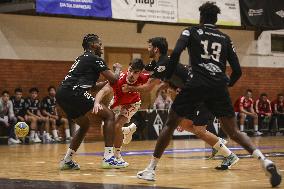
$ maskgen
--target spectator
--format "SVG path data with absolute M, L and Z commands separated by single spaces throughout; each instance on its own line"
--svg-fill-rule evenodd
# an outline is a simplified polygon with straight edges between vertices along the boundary
M 244 123 L 247 117 L 247 116 L 252 118 L 253 119 L 255 135 L 261 135 L 262 133 L 258 131 L 258 117 L 253 107 L 252 90 L 248 89 L 247 89 L 244 96 L 239 97 L 234 106 L 235 106 L 235 112 L 239 113 L 240 123 L 240 131 L 244 132 Z
M 42 115 L 40 111 L 40 101 L 38 98 L 38 94 L 39 90 L 36 88 L 32 88 L 29 90 L 30 96 L 26 100 L 27 116 L 33 118 L 37 120 L 37 123 L 44 123 L 44 134 L 43 134 L 47 141 L 53 141 L 49 133 L 49 119 L 43 116 Z M 33 138 L 31 138 L 31 142 L 36 142 L 34 141 L 41 142 L 41 141 L 39 138 L 39 133 L 37 132 L 35 132 L 34 140 Z M 37 131 L 39 131 L 38 126 L 37 124 Z
M 162 109 L 167 110 L 171 107 L 172 101 L 172 100 L 167 90 L 168 89 L 161 89 L 154 103 L 153 108 L 154 109 Z
M 66 141 L 70 141 L 71 139 L 70 133 L 69 124 L 67 119 L 62 117 L 58 115 L 58 112 L 56 106 L 56 100 L 55 96 L 56 94 L 56 90 L 54 86 L 50 86 L 49 88 L 48 86 L 48 93 L 49 95 L 42 99 L 42 113 L 45 117 L 49 118 L 51 125 L 52 133 L 54 137 L 55 141 L 59 142 L 60 140 L 59 136 L 58 138 L 58 133 L 56 127 L 56 125 L 63 125 L 65 131 Z
M 266 93 L 262 93 L 260 96 L 260 98 L 256 101 L 255 108 L 259 118 L 259 123 L 262 127 L 264 123 L 268 125 L 269 125 L 271 118 L 272 113 L 271 106 L 271 102 L 268 100 L 267 95 Z
M 14 93 L 15 96 L 11 97 L 11 102 L 12 100 L 14 112 L 17 119 L 17 121 L 21 121 L 29 123 L 30 129 L 30 141 L 33 142 L 37 143 L 42 141 L 38 138 L 40 137 L 35 138 L 35 132 L 37 125 L 36 126 L 37 120 L 35 117 L 29 116 L 27 115 L 27 111 L 25 101 L 22 94 L 23 92 L 21 88 L 16 88 L 14 91 L 15 95 Z
M 281 93 L 277 95 L 277 99 L 273 101 L 272 105 L 272 109 L 275 116 L 277 120 L 278 127 L 284 126 L 284 95 Z
M 7 128 L 8 128 L 9 133 L 8 144 L 18 144 L 22 142 L 15 136 L 14 126 L 16 123 L 16 118 L 14 114 L 13 107 L 11 100 L 9 100 L 9 92 L 5 90 L 5 91 L 2 92 L 2 96 L 0 99 L 0 125 L 2 125 Z

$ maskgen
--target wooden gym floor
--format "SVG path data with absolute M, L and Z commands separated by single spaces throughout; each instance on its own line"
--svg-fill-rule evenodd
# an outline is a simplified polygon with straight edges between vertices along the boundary
M 59 188 L 70 189 L 90 189 L 105 188 L 109 189 L 124 188 L 130 189 L 139 188 L 216 188 L 228 188 L 232 189 L 247 188 L 271 188 L 267 178 L 262 170 L 258 161 L 250 157 L 240 146 L 230 140 L 228 146 L 242 159 L 231 170 L 219 171 L 214 169 L 221 161 L 221 159 L 209 160 L 207 158 L 210 153 L 210 148 L 202 141 L 198 139 L 191 139 L 187 140 L 173 140 L 160 162 L 157 171 L 157 181 L 153 182 L 149 182 L 137 179 L 136 176 L 137 171 L 144 169 L 147 165 L 155 145 L 155 141 L 135 141 L 124 147 L 125 155 L 124 159 L 130 163 L 129 167 L 124 169 L 108 170 L 101 169 L 100 165 L 102 158 L 103 146 L 103 142 L 87 143 L 83 143 L 74 159 L 81 165 L 81 171 L 59 171 L 58 166 L 59 160 L 63 157 L 68 146 L 67 144 L 42 144 L 28 145 L 6 146 L 0 146 L 0 160 L 1 164 L 0 177 L 0 189 L 55 189 Z M 255 144 L 275 162 L 283 176 L 284 172 L 284 136 L 276 137 L 256 137 L 252 138 Z M 284 188 L 283 182 L 279 188 Z

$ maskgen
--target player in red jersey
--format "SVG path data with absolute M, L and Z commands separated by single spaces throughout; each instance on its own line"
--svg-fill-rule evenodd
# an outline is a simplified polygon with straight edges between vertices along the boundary
M 260 98 L 256 101 L 255 106 L 256 112 L 258 115 L 259 119 L 259 123 L 262 124 L 264 122 L 269 124 L 271 119 L 272 114 L 271 103 L 269 99 L 268 101 L 267 95 L 266 93 L 262 93 L 260 96 Z
M 253 106 L 252 91 L 249 89 L 247 89 L 245 95 L 240 97 L 239 98 L 234 105 L 235 112 L 237 112 L 239 113 L 240 121 L 240 131 L 244 132 L 244 123 L 247 115 L 253 118 L 254 125 L 255 135 L 261 135 L 262 133 L 258 131 L 258 116 L 254 110 Z
M 277 120 L 278 128 L 282 126 L 283 125 L 284 127 L 284 97 L 283 93 L 279 93 L 277 96 L 277 97 L 278 98 L 273 101 L 271 106 L 273 113 Z
M 114 145 L 115 155 L 116 159 L 126 167 L 130 164 L 124 161 L 121 155 L 121 149 L 122 143 L 128 143 L 131 141 L 132 135 L 136 130 L 136 126 L 133 122 L 129 127 L 122 127 L 127 123 L 128 123 L 133 115 L 139 110 L 141 103 L 141 98 L 139 92 L 122 92 L 122 86 L 126 84 L 133 86 L 138 86 L 147 83 L 148 79 L 149 79 L 150 75 L 146 73 L 142 73 L 144 66 L 142 59 L 134 59 L 130 64 L 127 72 L 122 72 L 118 81 L 112 85 L 108 84 L 103 87 L 97 94 L 93 112 L 97 113 L 101 106 L 100 104 L 104 96 L 108 94 L 113 90 L 114 95 L 113 99 L 110 105 L 110 109 L 112 109 L 116 116 L 115 123 L 115 132 Z

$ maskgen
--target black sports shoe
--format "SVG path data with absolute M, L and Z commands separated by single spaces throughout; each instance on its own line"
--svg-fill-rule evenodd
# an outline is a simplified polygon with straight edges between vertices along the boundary
M 64 158 L 62 161 L 61 159 L 59 166 L 60 170 L 80 170 L 80 168 L 79 164 L 78 164 L 74 161 L 72 160 L 68 162 L 65 162 Z
M 274 163 L 269 163 L 271 164 L 268 164 L 265 168 L 267 175 L 268 176 L 270 177 L 270 182 L 272 186 L 273 187 L 274 187 L 278 186 L 281 182 L 282 178 L 280 174 L 278 172 L 276 167 Z

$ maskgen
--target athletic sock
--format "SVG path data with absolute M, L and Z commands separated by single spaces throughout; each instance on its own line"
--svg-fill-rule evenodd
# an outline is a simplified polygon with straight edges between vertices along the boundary
M 266 158 L 259 149 L 257 149 L 253 151 L 252 155 L 259 160 L 264 161 Z
M 58 134 L 56 129 L 54 129 L 53 131 L 52 129 L 52 133 L 54 137 L 54 138 L 58 138 Z
M 147 168 L 147 169 L 151 170 L 155 170 L 157 166 L 159 160 L 160 159 L 153 156 L 152 157 L 150 163 Z
M 244 129 L 244 125 L 240 125 L 240 131 L 242 131 L 243 133 Z
M 76 152 L 73 150 L 69 148 L 68 148 L 67 152 L 64 158 L 65 162 L 70 162 L 71 161 L 73 156 Z
M 218 153 L 225 157 L 227 157 L 232 153 L 219 139 L 218 142 L 212 147 L 218 151 Z
M 114 148 L 114 156 L 119 159 L 120 157 L 121 159 L 121 147 L 119 148 Z
M 70 129 L 65 129 L 65 134 L 66 138 L 70 138 Z
M 254 129 L 256 133 L 258 130 L 258 125 L 254 125 Z
M 31 130 L 30 133 L 30 139 L 34 139 L 35 137 L 35 130 Z
M 104 156 L 105 159 L 108 159 L 112 157 L 113 155 L 114 157 L 113 147 L 105 147 Z

